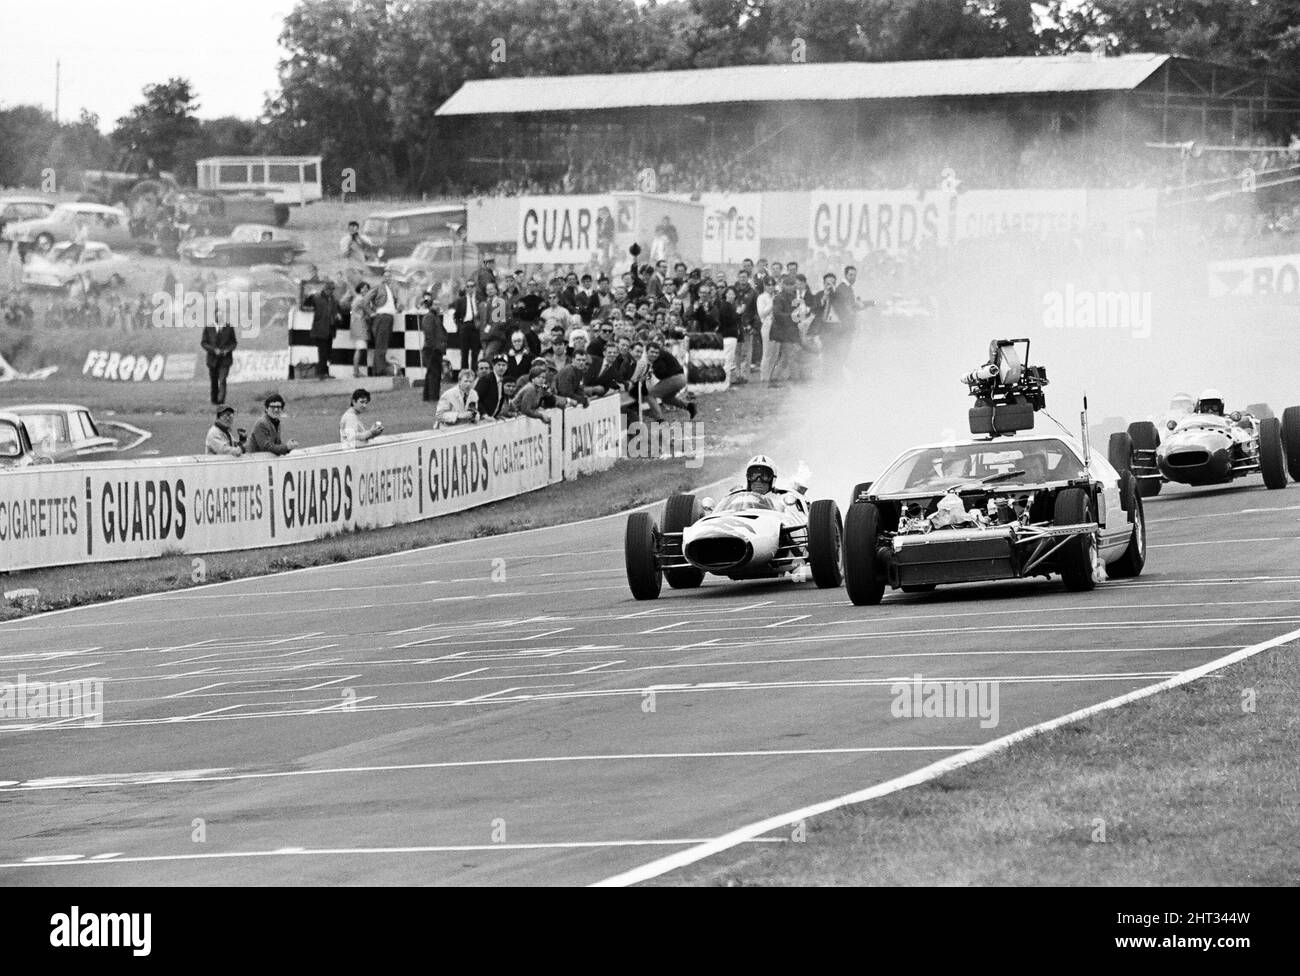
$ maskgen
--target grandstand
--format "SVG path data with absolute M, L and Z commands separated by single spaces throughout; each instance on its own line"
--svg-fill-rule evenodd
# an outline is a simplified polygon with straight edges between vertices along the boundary
M 437 110 L 455 184 L 495 193 L 586 192 L 633 189 L 638 172 L 653 168 L 659 192 L 807 190 L 841 188 L 929 188 L 955 178 L 964 188 L 1086 186 L 1167 188 L 1225 176 L 1244 164 L 1239 150 L 1286 145 L 1300 126 L 1300 92 L 1266 75 L 1164 54 L 1084 55 L 866 63 L 768 65 L 611 75 L 470 80 Z M 1283 163 L 1276 153 L 1253 161 L 1259 169 Z

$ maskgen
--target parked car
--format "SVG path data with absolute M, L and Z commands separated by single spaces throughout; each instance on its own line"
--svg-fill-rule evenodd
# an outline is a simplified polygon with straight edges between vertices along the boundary
M 452 278 L 465 279 L 471 276 L 478 266 L 480 258 L 478 248 L 474 245 L 450 237 L 421 242 L 409 257 L 393 259 L 385 265 L 370 265 L 370 270 L 381 273 L 385 270 L 391 271 L 395 284 L 413 291 L 421 291 L 434 283 Z
M 189 190 L 175 195 L 173 201 L 179 221 L 192 228 L 201 236 L 230 234 L 240 224 L 257 224 L 283 226 L 288 220 L 288 206 L 276 203 L 270 196 L 249 193 L 227 194 L 206 193 Z
M 235 228 L 228 238 L 200 237 L 183 243 L 179 250 L 182 259 L 194 263 L 224 266 L 238 265 L 242 266 L 274 262 L 290 266 L 298 256 L 306 251 L 305 246 L 281 228 L 263 224 L 243 224 Z
M 36 288 L 63 289 L 89 288 L 93 286 L 121 286 L 128 263 L 125 257 L 115 254 L 106 244 L 91 242 L 81 245 L 70 242 L 64 242 L 56 245 L 45 255 L 33 255 L 24 266 L 22 278 L 24 285 Z
M 263 328 L 282 325 L 287 328 L 289 317 L 299 301 L 299 281 L 278 265 L 255 265 L 249 268 L 226 275 L 217 281 L 214 291 L 260 296 L 260 321 Z
M 28 404 L 4 408 L 6 413 L 20 419 L 25 425 L 31 442 L 36 453 L 58 462 L 93 460 L 98 455 L 117 453 L 120 449 L 119 442 L 114 438 L 103 435 L 86 407 L 73 404 Z
M 377 260 L 370 270 L 382 270 L 383 263 L 394 258 L 411 255 L 419 244 L 429 238 L 454 236 L 466 227 L 467 213 L 465 206 L 452 204 L 431 206 L 373 214 L 364 221 L 361 232 L 364 237 L 368 238 L 376 249 Z
M 23 468 L 36 464 L 52 463 L 52 457 L 39 453 L 35 448 L 23 418 L 9 411 L 0 411 L 0 471 Z
M 76 202 L 60 204 L 44 217 L 15 221 L 4 228 L 3 235 L 5 239 L 16 243 L 22 253 L 34 247 L 38 252 L 48 251 L 55 243 L 74 240 L 80 227 L 86 227 L 87 239 L 113 246 L 125 247 L 131 244 L 130 217 L 126 211 L 116 207 L 93 203 Z
M 57 206 L 57 201 L 42 197 L 31 196 L 0 197 L 0 234 L 2 234 L 5 226 L 16 221 L 38 220 L 48 215 Z

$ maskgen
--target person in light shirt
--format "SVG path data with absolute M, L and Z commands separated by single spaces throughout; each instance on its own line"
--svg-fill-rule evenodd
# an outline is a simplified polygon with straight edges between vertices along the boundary
M 359 388 L 352 395 L 350 407 L 343 414 L 340 421 L 340 440 L 343 447 L 356 447 L 369 441 L 383 432 L 382 422 L 376 422 L 368 427 L 361 421 L 361 415 L 367 411 L 371 401 L 370 393 L 366 390 Z
M 381 283 L 372 290 L 366 303 L 373 315 L 372 328 L 374 339 L 374 355 L 371 372 L 375 376 L 390 376 L 390 367 L 386 357 L 392 333 L 394 318 L 403 309 L 392 286 L 391 271 L 384 270 Z

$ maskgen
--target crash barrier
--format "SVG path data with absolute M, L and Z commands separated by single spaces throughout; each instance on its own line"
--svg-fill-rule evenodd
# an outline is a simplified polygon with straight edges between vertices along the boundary
M 421 360 L 423 334 L 421 328 L 422 314 L 407 312 L 395 316 L 386 360 L 392 371 L 414 380 L 422 380 L 425 373 Z M 314 368 L 318 362 L 318 350 L 310 332 L 313 313 L 299 309 L 291 316 L 289 332 L 289 361 L 291 369 Z M 334 334 L 329 371 L 331 376 L 339 378 L 353 377 L 353 341 L 345 322 Z M 375 345 L 372 331 L 367 344 L 367 363 L 373 363 Z
M 277 546 L 428 519 L 511 497 L 612 466 L 620 451 L 618 397 L 606 397 L 584 408 L 549 411 L 551 425 L 526 417 L 430 432 L 385 436 L 353 450 L 334 446 L 303 449 L 281 458 L 261 453 L 242 458 L 185 457 L 32 467 L 0 475 L 0 571 Z

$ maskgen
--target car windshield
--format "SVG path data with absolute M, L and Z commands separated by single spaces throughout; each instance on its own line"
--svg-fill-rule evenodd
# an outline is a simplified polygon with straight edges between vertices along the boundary
M 242 225 L 235 228 L 230 237 L 231 241 L 243 243 L 260 241 L 264 229 L 254 225 Z
M 57 414 L 41 413 L 43 414 L 24 414 L 23 418 L 29 433 L 34 443 L 61 443 L 67 440 L 66 436 L 62 434 L 64 428 L 62 415 Z
M 21 454 L 21 443 L 17 429 L 14 425 L 7 423 L 0 423 L 0 457 L 15 458 Z
M 1083 466 L 1077 454 L 1058 438 L 1023 442 L 1002 442 L 996 441 L 912 450 L 895 461 L 872 487 L 873 493 L 884 494 L 942 491 L 959 485 L 974 484 L 986 479 L 1005 476 L 995 483 L 999 486 L 1023 486 L 1073 478 L 1081 473 Z
M 370 237 L 379 236 L 385 236 L 387 229 L 387 220 L 380 218 L 367 218 L 362 227 L 362 233 L 366 236 Z
M 775 506 L 769 495 L 745 491 L 739 491 L 726 496 L 714 509 L 714 513 L 758 509 L 774 510 Z

